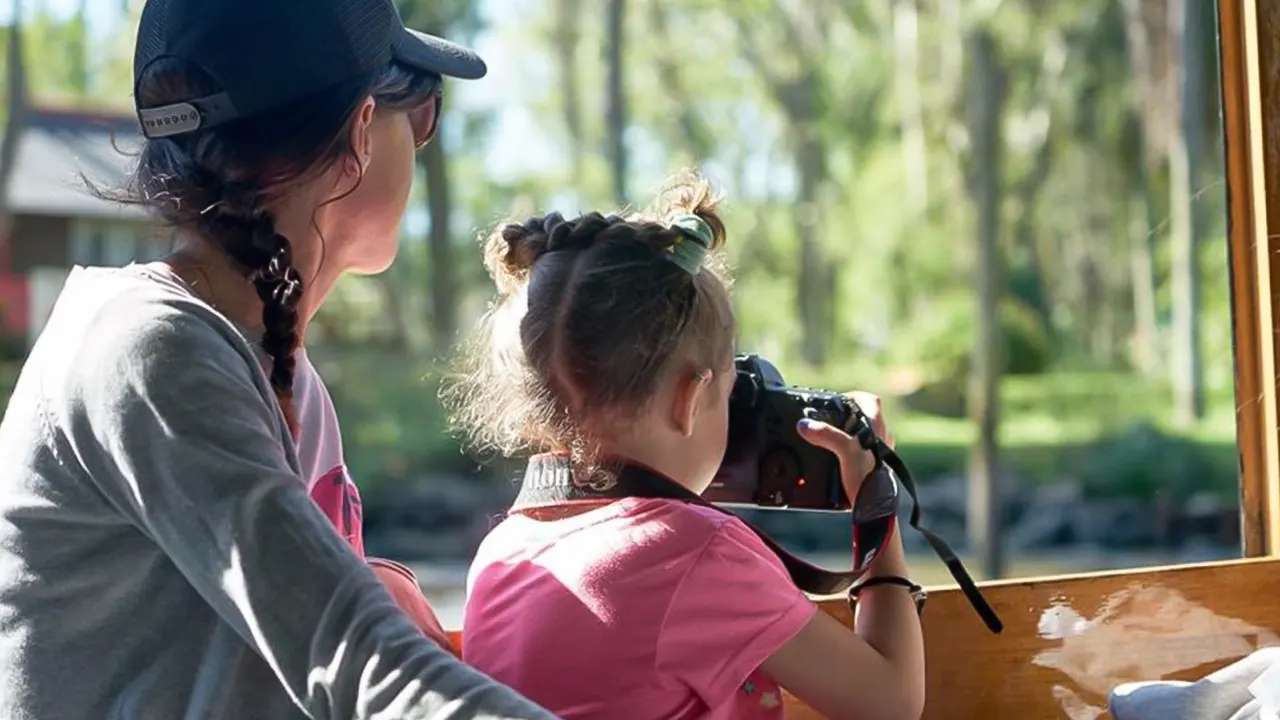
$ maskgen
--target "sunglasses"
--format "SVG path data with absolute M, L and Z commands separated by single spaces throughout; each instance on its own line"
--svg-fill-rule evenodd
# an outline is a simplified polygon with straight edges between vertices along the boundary
M 416 149 L 420 149 L 429 143 L 434 137 L 438 129 L 443 97 L 442 86 L 438 85 L 426 102 L 409 110 L 408 115 L 411 124 Z

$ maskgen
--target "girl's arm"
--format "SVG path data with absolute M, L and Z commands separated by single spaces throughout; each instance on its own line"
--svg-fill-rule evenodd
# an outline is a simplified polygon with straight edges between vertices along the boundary
M 877 720 L 913 720 L 922 714 L 925 700 L 925 667 L 922 631 L 916 605 L 907 589 L 893 585 L 877 585 L 860 593 L 853 632 L 823 612 L 816 614 L 806 626 L 764 662 L 763 668 L 781 685 L 831 719 L 854 718 Z M 853 438 L 832 426 L 803 420 L 798 430 L 805 439 L 838 455 L 844 485 L 849 497 L 854 498 L 864 478 L 875 468 L 875 460 Z M 874 563 L 871 576 L 910 577 L 900 536 L 896 529 L 885 551 Z M 864 393 L 854 393 L 852 397 L 867 415 L 877 435 L 892 447 L 893 439 L 884 422 L 879 397 Z
M 912 720 L 922 715 L 925 697 L 924 651 L 921 627 L 915 604 L 906 588 L 882 584 L 864 591 L 859 597 L 854 631 L 821 611 L 765 661 L 762 668 L 782 686 L 831 720 Z M 901 540 L 896 532 L 885 553 L 876 562 L 872 575 L 908 576 Z
M 416 577 L 410 569 L 398 563 L 380 558 L 367 558 L 368 564 L 406 616 L 429 638 L 456 657 L 461 658 L 460 653 L 448 636 L 433 609 L 422 593 Z
M 905 590 L 895 587 L 874 587 L 860 596 L 856 633 L 821 611 L 795 586 L 783 565 L 768 547 L 739 520 L 725 521 L 703 546 L 681 579 L 664 616 L 657 654 L 657 670 L 673 675 L 700 695 L 711 709 L 719 709 L 736 694 L 752 672 L 760 668 L 776 682 L 832 720 L 904 720 L 920 717 L 923 703 L 923 648 L 915 605 Z M 900 540 L 895 539 L 882 557 L 878 572 L 897 575 L 903 568 Z

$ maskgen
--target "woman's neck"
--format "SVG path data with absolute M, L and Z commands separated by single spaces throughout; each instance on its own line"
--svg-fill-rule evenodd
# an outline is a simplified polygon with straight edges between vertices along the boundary
M 251 280 L 244 275 L 220 249 L 203 240 L 186 239 L 180 241 L 175 251 L 158 262 L 189 285 L 196 294 L 234 322 L 251 329 L 261 329 L 263 305 Z M 334 287 L 341 271 L 331 263 L 324 263 L 321 254 L 313 251 L 320 246 L 318 239 L 290 232 L 287 227 L 281 227 L 281 234 L 291 239 L 295 267 L 303 277 L 303 294 L 298 310 L 298 337 L 305 339 L 308 325 Z

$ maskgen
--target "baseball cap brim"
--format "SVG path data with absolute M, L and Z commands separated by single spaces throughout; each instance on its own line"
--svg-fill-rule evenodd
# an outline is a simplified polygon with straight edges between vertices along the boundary
M 463 79 L 478 79 L 487 75 L 487 65 L 473 50 L 435 36 L 405 28 L 392 39 L 392 52 L 395 59 L 413 67 L 442 75 Z

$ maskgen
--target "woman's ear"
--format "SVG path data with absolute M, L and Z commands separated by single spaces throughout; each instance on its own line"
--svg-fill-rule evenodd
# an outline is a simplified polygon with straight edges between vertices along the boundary
M 373 145 L 372 126 L 376 104 L 372 97 L 367 97 L 357 110 L 350 125 L 350 131 L 349 143 L 353 153 L 353 158 L 358 166 L 356 170 L 359 176 L 363 176 L 371 161 L 373 153 Z
M 714 375 L 711 370 L 704 369 L 693 373 L 682 373 L 677 380 L 672 408 L 672 420 L 679 432 L 685 437 L 692 436 L 697 414 L 705 398 L 705 394 L 711 391 L 712 379 Z

